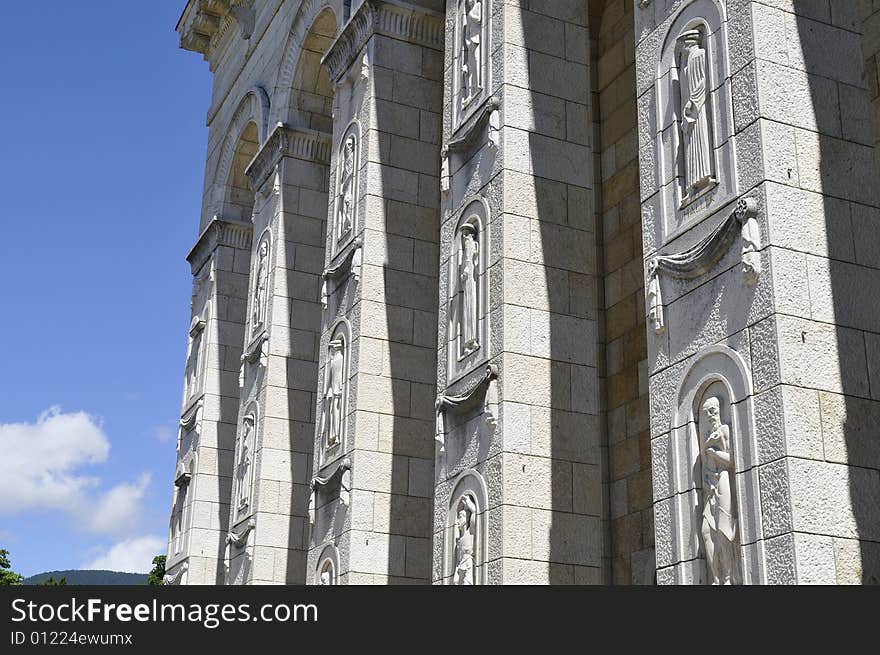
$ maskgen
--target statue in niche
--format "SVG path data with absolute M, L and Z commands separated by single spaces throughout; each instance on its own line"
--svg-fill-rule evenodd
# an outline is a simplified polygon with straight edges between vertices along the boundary
M 323 586 L 330 586 L 334 584 L 333 575 L 333 567 L 330 561 L 326 561 L 322 566 L 319 578 L 319 584 Z
M 480 246 L 475 227 L 468 222 L 460 230 L 460 253 L 459 286 L 460 290 L 459 323 L 459 330 L 461 341 L 460 357 L 465 357 L 479 349 L 478 331 L 479 257 Z
M 187 364 L 187 378 L 186 382 L 187 396 L 190 397 L 197 391 L 199 376 L 201 353 L 202 331 L 191 337 L 190 350 L 189 358 Z
M 700 410 L 699 432 L 702 440 L 703 506 L 701 532 L 706 557 L 708 575 L 712 585 L 736 585 L 736 522 L 733 504 L 733 467 L 730 430 L 729 426 L 721 422 L 720 398 L 713 396 L 704 401 Z
M 462 6 L 461 29 L 461 90 L 462 104 L 465 105 L 482 90 L 483 83 L 482 76 L 482 25 L 483 21 L 482 0 L 463 0 Z
M 698 29 L 686 31 L 680 38 L 682 50 L 680 67 L 681 119 L 681 129 L 684 146 L 685 184 L 684 198 L 689 197 L 712 182 L 712 159 L 707 102 L 708 92 L 708 78 L 706 50 L 701 46 L 702 36 Z
M 260 242 L 258 253 L 258 262 L 256 274 L 254 296 L 254 302 L 252 314 L 252 324 L 254 331 L 265 323 L 266 304 L 268 285 L 268 240 L 265 239 Z
M 455 562 L 454 585 L 474 586 L 474 570 L 475 566 L 474 551 L 474 523 L 477 508 L 475 500 L 469 495 L 464 495 L 458 502 L 455 528 L 456 534 L 454 557 Z
M 354 212 L 354 191 L 355 150 L 356 142 L 355 137 L 352 133 L 346 140 L 343 149 L 343 157 L 340 178 L 339 206 L 337 212 L 337 226 L 336 239 L 339 240 L 352 229 Z
M 252 468 L 252 439 L 255 420 L 253 415 L 249 415 L 244 418 L 243 425 L 243 433 L 240 439 L 237 470 L 236 469 L 237 486 L 238 490 L 237 497 L 237 508 L 240 510 L 246 507 L 249 503 L 249 495 L 251 486 Z
M 342 338 L 337 337 L 329 343 L 329 354 L 326 366 L 326 378 L 321 426 L 321 434 L 325 435 L 327 448 L 337 445 L 340 441 L 342 430 L 342 402 L 345 384 L 344 375 L 345 364 L 344 343 Z

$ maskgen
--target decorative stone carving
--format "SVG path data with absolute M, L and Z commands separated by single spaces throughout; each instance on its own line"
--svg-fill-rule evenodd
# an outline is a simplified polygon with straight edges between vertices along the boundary
M 256 14 L 253 8 L 241 5 L 232 5 L 229 9 L 230 13 L 235 19 L 239 26 L 240 30 L 240 35 L 242 39 L 250 39 L 254 29 L 255 25 Z
M 329 489 L 332 483 L 338 482 L 338 491 L 340 503 L 345 507 L 350 507 L 350 494 L 352 487 L 351 475 L 353 465 L 348 457 L 338 460 L 334 467 L 324 476 L 315 476 L 312 480 L 310 487 L 311 491 L 309 499 L 308 513 L 310 525 L 314 527 L 316 516 L 317 498 L 319 491 Z
M 444 147 L 441 151 L 441 164 L 440 183 L 441 193 L 446 194 L 451 190 L 451 181 L 449 157 L 449 153 L 448 148 Z
M 326 310 L 329 304 L 330 292 L 329 287 L 329 283 L 343 278 L 348 273 L 350 273 L 354 282 L 358 283 L 361 275 L 363 254 L 362 242 L 359 237 L 354 240 L 354 245 L 345 257 L 335 265 L 324 270 L 322 277 L 321 297 L 322 309 Z
M 484 226 L 488 225 L 488 212 L 484 202 L 478 199 L 466 204 L 453 233 L 452 256 L 449 261 L 448 330 L 448 373 L 450 383 L 481 364 L 487 359 L 488 319 L 487 235 Z
M 263 331 L 245 350 L 240 359 L 241 364 L 239 372 L 239 387 L 244 389 L 245 381 L 245 371 L 248 364 L 253 365 L 257 364 L 262 367 L 266 367 L 268 363 L 269 351 L 269 334 Z
M 484 376 L 471 388 L 463 394 L 450 396 L 439 392 L 435 405 L 437 415 L 435 439 L 442 453 L 445 449 L 445 415 L 446 411 L 462 412 L 473 408 L 478 401 L 480 392 L 485 391 L 482 400 L 487 426 L 494 428 L 497 424 L 498 401 L 497 386 L 498 370 L 496 364 L 490 364 L 487 368 Z
M 177 567 L 174 573 L 166 573 L 163 578 L 164 585 L 169 586 L 180 585 L 188 570 L 188 561 L 184 561 Z
M 260 241 L 257 250 L 257 263 L 255 269 L 251 327 L 253 335 L 265 326 L 268 300 L 270 236 L 267 232 Z
M 493 151 L 497 151 L 500 146 L 501 130 L 501 114 L 500 110 L 497 106 L 489 113 L 488 140 L 488 145 Z
M 480 245 L 476 227 L 471 223 L 466 223 L 459 229 L 459 269 L 458 328 L 460 348 L 459 358 L 463 358 L 480 348 L 477 331 L 478 327 L 478 312 L 479 286 L 482 281 L 482 274 L 479 255 Z
M 678 47 L 680 51 L 678 69 L 680 96 L 680 127 L 684 153 L 683 162 L 685 182 L 682 203 L 688 202 L 702 190 L 714 182 L 713 173 L 713 158 L 709 108 L 707 104 L 709 80 L 708 74 L 707 53 L 702 44 L 703 38 L 700 29 L 692 29 L 683 33 L 679 39 Z
M 711 232 L 689 249 L 677 254 L 660 254 L 651 259 L 648 265 L 648 281 L 646 287 L 648 318 L 656 334 L 662 334 L 665 329 L 665 323 L 660 275 L 662 273 L 674 278 L 685 279 L 692 279 L 706 273 L 720 260 L 735 238 L 737 229 L 740 229 L 742 244 L 742 259 L 746 282 L 750 285 L 756 284 L 761 271 L 759 251 L 761 247 L 760 230 L 756 217 L 758 203 L 752 198 L 743 198 L 738 202 L 734 211 Z
M 189 406 L 183 414 L 179 422 L 179 426 L 185 431 L 194 430 L 197 436 L 200 432 L 202 411 L 204 401 L 201 396 L 197 401 Z
M 461 473 L 454 481 L 451 494 L 446 502 L 446 522 L 444 538 L 444 565 L 443 576 L 445 584 L 461 586 L 486 585 L 486 564 L 488 525 L 488 515 L 486 511 L 488 494 L 485 482 L 481 474 L 472 468 Z
M 334 256 L 341 251 L 353 237 L 356 230 L 356 220 L 358 197 L 359 138 L 359 127 L 357 123 L 352 123 L 344 133 L 340 143 L 337 160 L 336 187 L 336 197 L 333 216 L 332 235 L 332 244 Z
M 238 532 L 230 531 L 227 535 L 226 541 L 228 546 L 239 549 L 246 546 L 249 534 L 255 529 L 255 518 L 250 518 L 244 528 Z
M 239 437 L 236 458 L 235 483 L 236 487 L 235 505 L 236 518 L 249 510 L 253 485 L 253 479 L 256 421 L 256 409 L 251 409 L 242 420 L 242 430 Z
M 730 426 L 721 422 L 721 403 L 719 397 L 711 396 L 704 400 L 700 408 L 699 429 L 701 444 L 702 484 L 703 505 L 701 524 L 701 532 L 710 583 L 714 585 L 724 585 L 737 584 L 736 552 L 738 545 L 735 510 L 733 478 L 735 474 L 732 453 Z
M 315 583 L 319 585 L 330 586 L 338 584 L 338 552 L 335 546 L 331 544 L 325 547 L 318 558 L 318 564 L 315 571 Z
M 461 42 L 460 46 L 461 102 L 462 108 L 466 107 L 475 96 L 479 95 L 483 88 L 482 72 L 483 52 L 483 2 L 479 0 L 461 0 L 460 5 Z
M 475 566 L 474 553 L 474 521 L 477 509 L 476 502 L 472 496 L 465 494 L 458 502 L 456 521 L 455 566 L 454 585 L 474 585 L 474 570 Z
M 342 410 L 342 398 L 345 385 L 344 377 L 345 361 L 345 344 L 343 339 L 335 339 L 329 343 L 327 367 L 328 371 L 324 394 L 324 409 L 322 417 L 322 432 L 325 436 L 327 447 L 333 447 L 339 443 L 341 434 Z
M 203 368 L 204 332 L 207 322 L 202 316 L 198 315 L 191 320 L 189 332 L 189 351 L 187 356 L 185 386 L 187 399 L 191 399 L 202 391 L 201 384 Z

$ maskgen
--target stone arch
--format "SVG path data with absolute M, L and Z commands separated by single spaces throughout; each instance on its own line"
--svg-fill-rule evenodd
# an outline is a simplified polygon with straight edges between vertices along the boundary
M 321 552 L 315 569 L 314 584 L 319 585 L 335 585 L 339 584 L 339 556 L 338 549 L 332 544 L 328 544 Z M 326 581 L 323 579 L 326 572 L 329 576 Z
M 251 134 L 246 135 L 248 141 L 256 144 L 254 155 L 267 136 L 270 101 L 263 87 L 255 86 L 244 95 L 233 114 L 225 133 L 216 163 L 216 167 L 209 179 L 212 179 L 213 189 L 210 210 L 211 214 L 223 217 L 226 209 L 227 194 L 231 175 L 238 173 L 249 189 L 244 172 L 249 161 L 233 170 L 240 150 L 242 138 L 252 125 Z M 233 216 L 242 220 L 249 220 L 250 216 L 241 218 Z
M 721 398 L 722 418 L 730 427 L 734 464 L 734 495 L 737 505 L 738 564 L 742 582 L 746 584 L 763 584 L 766 580 L 760 495 L 757 474 L 759 456 L 753 410 L 753 387 L 749 367 L 738 352 L 724 344 L 704 348 L 689 362 L 676 389 L 674 405 L 671 409 L 669 438 L 667 446 L 654 447 L 653 467 L 656 480 L 665 482 L 666 492 L 654 508 L 660 522 L 670 527 L 657 538 L 658 580 L 679 584 L 702 584 L 706 582 L 705 558 L 699 532 L 702 507 L 702 473 L 697 414 L 700 405 L 709 394 Z
M 300 7 L 295 17 L 285 45 L 278 74 L 276 78 L 274 96 L 275 100 L 270 115 L 270 120 L 273 125 L 278 122 L 290 122 L 290 108 L 295 88 L 295 79 L 308 36 L 316 22 L 324 12 L 329 10 L 334 17 L 342 14 L 337 8 L 338 0 L 305 0 Z

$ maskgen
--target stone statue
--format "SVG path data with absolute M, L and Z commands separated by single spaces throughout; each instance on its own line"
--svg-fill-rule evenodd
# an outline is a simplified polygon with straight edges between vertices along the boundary
M 252 314 L 252 324 L 254 330 L 263 325 L 265 318 L 268 281 L 268 241 L 265 239 L 260 242 L 258 255 L 259 259 L 255 281 L 254 302 Z
M 355 153 L 356 139 L 352 133 L 346 140 L 343 150 L 343 157 L 340 181 L 339 204 L 337 218 L 337 231 L 335 236 L 337 241 L 351 230 L 353 226 L 354 204 L 354 187 Z
M 323 586 L 330 586 L 334 584 L 333 573 L 333 566 L 329 561 L 325 561 L 321 569 L 319 579 L 319 584 Z
M 712 182 L 712 158 L 707 107 L 708 82 L 706 50 L 700 46 L 702 38 L 700 31 L 695 29 L 685 32 L 681 38 L 683 49 L 683 62 L 680 68 L 681 84 L 681 128 L 684 145 L 685 177 L 685 198 Z
M 482 0 L 464 0 L 462 5 L 463 13 L 461 20 L 461 90 L 462 104 L 466 104 L 469 100 L 479 93 L 483 86 L 482 73 L 482 25 L 483 21 Z
M 705 400 L 701 407 L 699 431 L 702 439 L 703 507 L 701 531 L 706 557 L 708 575 L 712 585 L 724 585 L 737 584 L 736 575 L 736 522 L 733 505 L 733 466 L 729 426 L 721 422 L 719 398 L 713 396 Z
M 460 288 L 459 329 L 461 337 L 461 356 L 466 356 L 479 349 L 478 327 L 479 261 L 479 252 L 480 246 L 474 226 L 466 223 L 461 229 L 459 284 Z
M 339 443 L 342 431 L 342 400 L 345 386 L 344 373 L 345 366 L 344 341 L 340 338 L 336 338 L 329 343 L 329 356 L 326 365 L 326 378 L 321 428 L 321 434 L 326 435 L 326 446 L 333 446 Z
M 473 525 L 476 513 L 476 503 L 470 495 L 464 495 L 459 501 L 457 509 L 456 524 L 456 536 L 454 557 L 455 561 L 454 585 L 474 585 L 474 570 L 475 566 L 474 555 L 474 538 Z
M 251 441 L 254 425 L 254 419 L 253 415 L 249 415 L 244 418 L 243 425 L 243 433 L 240 441 L 238 462 L 236 474 L 238 488 L 237 507 L 239 510 L 245 507 L 249 504 L 249 496 L 251 484 L 252 465 L 251 458 Z

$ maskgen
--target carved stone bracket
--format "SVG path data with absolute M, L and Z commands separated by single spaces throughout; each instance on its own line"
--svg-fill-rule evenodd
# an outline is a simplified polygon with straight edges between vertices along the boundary
M 177 570 L 173 574 L 167 573 L 163 578 L 164 585 L 171 586 L 179 584 L 184 574 L 188 569 L 188 559 L 176 567 Z
M 179 488 L 186 487 L 191 482 L 192 476 L 192 461 L 190 458 L 189 461 L 182 461 L 178 462 L 175 476 L 174 485 Z
M 648 319 L 653 325 L 656 334 L 661 334 L 666 330 L 660 281 L 660 274 L 679 279 L 693 279 L 708 272 L 721 258 L 733 242 L 739 229 L 742 243 L 742 266 L 747 284 L 754 286 L 757 282 L 761 272 L 760 256 L 759 252 L 761 248 L 760 229 L 757 222 L 757 203 L 754 198 L 743 198 L 738 202 L 734 211 L 710 233 L 692 247 L 680 253 L 656 256 L 649 262 L 647 291 L 648 301 Z
M 339 481 L 339 497 L 342 504 L 347 507 L 350 505 L 351 479 L 352 463 L 350 459 L 346 457 L 337 463 L 333 471 L 325 476 L 315 476 L 312 480 L 310 487 L 311 491 L 308 510 L 310 525 L 314 526 L 318 491 L 326 487 L 338 479 Z
M 228 532 L 226 540 L 228 545 L 239 549 L 245 547 L 250 532 L 255 529 L 255 518 L 251 517 L 244 528 L 237 533 L 232 531 Z
M 190 337 L 194 338 L 203 331 L 206 325 L 206 321 L 200 316 L 194 316 L 191 322 L 189 332 Z
M 359 237 L 352 242 L 352 245 L 346 254 L 336 265 L 325 269 L 322 276 L 321 300 L 323 309 L 327 309 L 329 302 L 329 282 L 339 280 L 350 272 L 355 283 L 360 281 L 362 265 L 362 239 Z
M 436 430 L 435 439 L 438 443 L 441 451 L 445 451 L 445 416 L 446 412 L 462 413 L 474 408 L 480 399 L 480 393 L 485 391 L 482 398 L 487 425 L 492 428 L 497 427 L 498 407 L 498 393 L 497 389 L 498 369 L 497 364 L 488 364 L 484 376 L 471 388 L 463 394 L 452 396 L 439 393 L 435 404 L 436 414 Z
M 329 165 L 332 149 L 332 135 L 321 131 L 299 128 L 293 128 L 279 121 L 245 171 L 254 189 L 260 189 L 283 157 L 289 157 Z
M 494 150 L 499 146 L 500 125 L 500 112 L 501 104 L 500 99 L 495 96 L 490 96 L 484 103 L 481 109 L 475 112 L 456 132 L 457 136 L 446 143 L 441 152 L 442 156 L 466 150 L 470 147 L 484 124 L 488 121 L 489 125 L 489 144 Z
M 214 216 L 210 223 L 204 229 L 186 259 L 190 264 L 193 275 L 197 274 L 213 252 L 219 246 L 226 246 L 251 251 L 252 227 L 250 221 L 230 221 Z
M 334 82 L 338 82 L 355 61 L 366 43 L 375 34 L 381 34 L 396 39 L 425 46 L 437 50 L 443 50 L 445 38 L 445 17 L 442 13 L 396 0 L 365 0 L 359 7 L 330 48 L 322 61 Z
M 239 387 L 243 389 L 245 380 L 245 364 L 253 365 L 258 364 L 264 367 L 268 364 L 269 351 L 268 347 L 269 337 L 268 333 L 264 330 L 245 350 L 240 359 L 241 364 L 239 374 Z
M 188 431 L 195 428 L 198 435 L 201 411 L 204 404 L 204 400 L 203 396 L 198 398 L 198 400 L 190 405 L 184 412 L 179 422 L 181 428 Z

